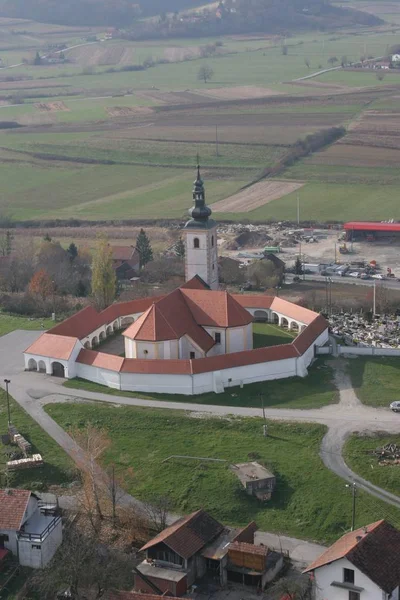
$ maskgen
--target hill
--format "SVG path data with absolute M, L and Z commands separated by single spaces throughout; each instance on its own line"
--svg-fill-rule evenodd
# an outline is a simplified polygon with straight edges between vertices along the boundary
M 78 0 L 0 0 L 0 17 L 22 18 L 47 23 L 52 23 L 70 26 L 110 26 L 131 28 L 138 37 L 150 36 L 161 37 L 189 37 L 256 32 L 282 32 L 296 30 L 324 29 L 358 25 L 376 25 L 383 22 L 378 17 L 361 11 L 332 5 L 326 0 L 252 0 L 236 0 L 233 6 L 232 0 L 223 0 L 217 12 L 214 8 L 186 19 L 177 18 L 175 13 L 206 4 L 207 0 L 79 0 Z M 135 24 L 140 18 L 159 14 L 161 18 L 143 27 L 143 22 Z M 175 15 L 167 18 L 167 13 Z
M 52 23 L 71 26 L 91 25 L 96 26 L 115 26 L 120 27 L 130 25 L 138 16 L 149 16 L 167 12 L 174 12 L 192 8 L 206 4 L 208 0 L 63 0 L 16 0 L 0 0 L 0 17 L 6 17 L 30 19 L 45 23 Z

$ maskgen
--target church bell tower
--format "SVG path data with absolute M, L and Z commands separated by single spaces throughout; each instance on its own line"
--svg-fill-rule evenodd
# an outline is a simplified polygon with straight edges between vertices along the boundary
M 219 286 L 218 275 L 217 225 L 215 221 L 210 218 L 212 212 L 205 202 L 205 196 L 204 183 L 201 177 L 200 171 L 200 167 L 197 168 L 197 177 L 194 183 L 193 195 L 194 205 L 189 211 L 191 218 L 186 224 L 184 228 L 185 240 L 185 275 L 186 281 L 190 280 L 196 275 L 200 276 L 209 286 L 212 290 L 218 290 Z

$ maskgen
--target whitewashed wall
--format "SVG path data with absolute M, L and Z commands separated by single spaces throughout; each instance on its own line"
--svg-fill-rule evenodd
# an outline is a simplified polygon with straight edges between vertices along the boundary
M 349 590 L 330 585 L 334 581 L 339 582 L 343 582 L 343 569 L 347 568 L 355 571 L 355 578 L 354 582 L 355 586 L 363 588 L 361 595 L 362 600 L 385 600 L 387 596 L 383 593 L 381 589 L 359 570 L 350 562 L 345 558 L 336 561 L 328 565 L 321 567 L 315 571 L 315 594 L 316 600 L 348 600 L 349 596 Z
M 76 363 L 76 377 L 88 380 L 115 389 L 121 389 L 120 376 L 119 372 L 109 370 L 90 365 L 80 364 L 82 363 Z
M 390 348 L 368 347 L 364 347 L 346 346 L 338 345 L 337 348 L 338 354 L 350 354 L 362 356 L 364 355 L 369 356 L 400 356 L 400 349 L 394 348 Z

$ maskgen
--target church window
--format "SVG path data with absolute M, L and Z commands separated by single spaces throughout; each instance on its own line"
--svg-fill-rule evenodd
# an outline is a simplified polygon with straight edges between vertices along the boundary
M 191 361 L 193 359 L 195 359 L 195 352 L 190 352 L 190 357 Z
M 195 249 L 198 249 L 200 247 L 200 243 L 199 238 L 194 238 L 193 245 Z
M 146 348 L 144 351 L 144 355 L 147 355 L 148 354 L 148 350 Z
M 212 236 L 211 239 L 211 246 L 214 247 L 214 236 Z
M 221 333 L 219 332 L 215 332 L 215 342 L 216 344 L 220 344 L 221 342 Z

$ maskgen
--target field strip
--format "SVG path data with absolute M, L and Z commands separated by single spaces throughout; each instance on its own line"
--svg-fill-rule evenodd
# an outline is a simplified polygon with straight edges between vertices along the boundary
M 212 204 L 212 208 L 213 212 L 221 212 L 244 213 L 252 211 L 262 206 L 289 194 L 304 186 L 305 182 L 291 181 L 268 180 L 257 183 L 252 186 L 241 191 L 234 195 Z

